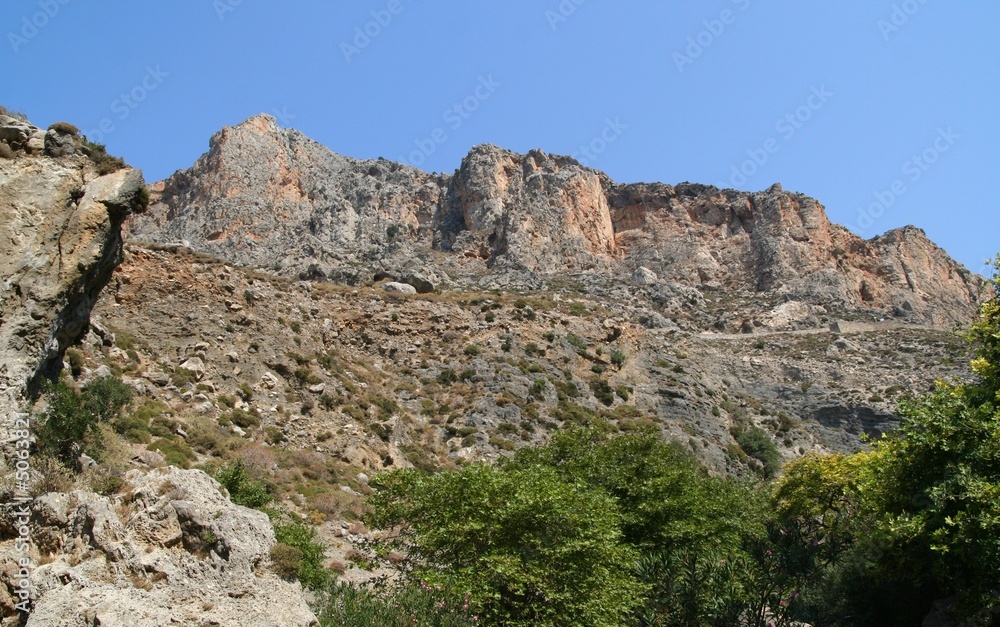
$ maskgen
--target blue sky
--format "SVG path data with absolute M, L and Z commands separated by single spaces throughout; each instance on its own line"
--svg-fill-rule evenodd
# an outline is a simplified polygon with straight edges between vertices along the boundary
M 712 0 L 703 2 L 575 0 L 444 1 L 378 0 L 351 2 L 236 0 L 173 0 L 169 2 L 54 0 L 7 0 L 0 47 L 0 104 L 26 112 L 37 125 L 67 119 L 156 181 L 194 162 L 216 130 L 264 111 L 344 155 L 405 161 L 431 171 L 453 172 L 473 144 L 491 142 L 521 152 L 534 148 L 575 156 L 619 181 L 701 182 L 751 191 L 777 183 L 820 199 L 832 219 L 867 238 L 904 224 L 915 224 L 963 264 L 983 273 L 983 261 L 1000 251 L 1000 126 L 997 122 L 1000 93 L 1000 4 L 992 0 L 846 0 L 839 2 Z

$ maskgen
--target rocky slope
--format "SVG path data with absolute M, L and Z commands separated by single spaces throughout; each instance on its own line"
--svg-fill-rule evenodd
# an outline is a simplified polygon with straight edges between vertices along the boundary
M 899 317 L 922 323 L 948 325 L 971 318 L 983 283 L 928 240 L 921 230 L 909 227 L 866 241 L 829 222 L 818 201 L 774 186 L 765 192 L 749 193 L 698 185 L 620 184 L 570 158 L 547 155 L 538 149 L 524 156 L 489 145 L 475 147 L 452 176 L 434 176 L 390 161 L 361 161 L 339 156 L 295 131 L 279 129 L 272 117 L 261 115 L 214 135 L 209 150 L 194 166 L 152 186 L 154 203 L 150 213 L 129 223 L 132 238 L 163 243 L 180 242 L 235 263 L 267 268 L 287 276 L 365 284 L 383 276 L 403 277 L 415 271 L 437 283 L 480 284 L 487 287 L 541 289 L 554 278 L 583 273 L 598 279 L 620 280 L 645 267 L 662 283 L 730 293 L 775 295 L 875 317 Z

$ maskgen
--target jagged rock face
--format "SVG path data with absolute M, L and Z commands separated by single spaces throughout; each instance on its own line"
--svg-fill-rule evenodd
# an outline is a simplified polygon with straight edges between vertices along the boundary
M 26 626 L 87 625 L 223 625 L 312 627 L 319 624 L 303 600 L 300 587 L 264 570 L 276 537 L 266 514 L 232 504 L 216 481 L 201 471 L 169 467 L 146 473 L 136 470 L 126 474 L 127 489 L 111 498 L 80 490 L 69 493 L 50 493 L 35 498 L 29 507 L 34 543 L 50 558 L 32 571 L 33 605 Z M 0 576 L 0 603 L 4 616 L 16 621 L 11 578 Z M 15 509 L 0 510 L 0 533 L 17 528 Z M 0 561 L 17 560 L 13 540 L 0 545 Z
M 194 166 L 150 187 L 155 209 L 148 217 L 131 222 L 130 236 L 162 242 L 190 241 L 197 249 L 243 264 L 263 266 L 315 278 L 353 279 L 359 272 L 371 279 L 371 261 L 405 254 L 411 239 L 431 241 L 430 228 L 444 190 L 437 177 L 387 161 L 362 161 L 339 156 L 296 131 L 279 129 L 273 117 L 261 115 L 217 133 L 210 141 L 210 149 Z
M 0 278 L 0 405 L 6 413 L 20 404 L 29 385 L 59 368 L 64 350 L 86 332 L 91 308 L 122 257 L 121 227 L 127 215 L 137 208 L 144 181 L 139 170 L 125 169 L 99 177 L 87 157 L 76 155 L 53 158 L 37 154 L 26 148 L 12 159 L 0 159 Z
M 473 267 L 489 286 L 542 287 L 545 278 L 590 271 L 627 280 L 638 267 L 646 267 L 665 281 L 706 289 L 769 293 L 844 309 L 877 310 L 877 315 L 903 315 L 924 323 L 947 324 L 968 320 L 978 303 L 982 280 L 953 261 L 917 229 L 906 228 L 866 241 L 829 221 L 820 202 L 775 186 L 763 192 L 749 193 L 691 184 L 619 184 L 568 157 L 549 156 L 537 149 L 524 156 L 487 144 L 473 149 L 453 176 L 433 176 L 388 161 L 364 162 L 340 157 L 294 131 L 278 129 L 272 118 L 260 115 L 214 136 L 211 150 L 192 167 L 153 187 L 157 201 L 149 215 L 131 222 L 134 237 L 157 242 L 186 241 L 193 247 L 238 263 L 276 268 L 290 276 L 368 281 L 382 273 L 402 274 L 416 266 L 425 272 L 457 275 Z M 450 254 L 417 261 L 413 252 L 431 246 Z

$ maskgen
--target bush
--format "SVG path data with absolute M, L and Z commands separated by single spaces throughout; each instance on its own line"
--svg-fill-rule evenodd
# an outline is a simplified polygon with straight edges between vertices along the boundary
M 39 429 L 39 446 L 46 452 L 56 457 L 68 465 L 73 465 L 81 453 L 98 454 L 103 445 L 98 437 L 98 423 L 117 421 L 131 403 L 133 392 L 131 388 L 114 377 L 103 377 L 92 382 L 80 393 L 62 380 L 49 386 L 47 392 L 48 406 Z
M 481 353 L 481 349 L 475 344 L 471 344 L 466 346 L 464 350 L 464 354 L 468 356 L 477 356 Z
M 423 627 L 469 627 L 480 623 L 469 607 L 469 597 L 416 582 L 394 586 L 380 593 L 368 587 L 342 583 L 334 583 L 327 587 L 317 604 L 320 623 L 324 627 L 401 627 L 407 625 L 419 625 Z
M 562 481 L 554 470 L 534 467 L 505 471 L 490 466 L 477 465 L 432 477 L 412 471 L 396 471 L 382 477 L 374 501 L 376 524 L 385 527 L 406 523 L 413 533 L 407 538 L 411 552 L 427 561 L 416 567 L 415 576 L 435 586 L 470 591 L 470 601 L 492 624 L 554 625 L 619 624 L 627 617 L 641 596 L 641 585 L 628 573 L 636 555 L 620 542 L 619 513 L 613 501 L 600 491 Z
M 613 349 L 610 353 L 609 357 L 612 364 L 619 368 L 625 363 L 626 359 L 625 353 L 618 349 Z
M 216 480 L 226 488 L 233 503 L 247 507 L 259 509 L 268 504 L 272 499 L 264 484 L 252 479 L 241 459 L 234 463 L 224 467 L 215 476 Z
M 766 478 L 774 478 L 781 471 L 782 459 L 774 443 L 765 431 L 757 427 L 753 427 L 749 429 L 735 431 L 734 438 L 742 450 L 749 456 L 760 461 L 763 466 L 763 473 Z
M 316 541 L 316 529 L 294 521 L 286 524 L 278 523 L 274 525 L 276 541 L 298 551 L 298 569 L 294 574 L 305 588 L 320 589 L 330 582 L 330 572 L 324 568 L 323 562 L 325 554 L 325 547 L 320 543 Z M 290 551 L 284 550 L 287 558 L 291 555 Z M 287 561 L 282 565 L 287 568 L 291 564 Z
M 615 392 L 606 381 L 597 379 L 590 382 L 590 387 L 598 401 L 607 406 L 611 406 L 614 402 L 615 398 Z
M 86 140 L 84 143 L 84 151 L 95 165 L 99 175 L 104 175 L 109 174 L 127 167 L 123 159 L 108 154 L 104 145 Z
M 51 124 L 48 128 L 48 130 L 53 130 L 61 134 L 74 135 L 72 136 L 78 135 L 80 131 L 78 127 L 68 122 L 61 121 Z

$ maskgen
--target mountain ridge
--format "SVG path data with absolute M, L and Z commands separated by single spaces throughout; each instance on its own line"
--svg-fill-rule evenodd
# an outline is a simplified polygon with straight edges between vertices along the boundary
M 745 192 L 698 184 L 616 183 L 607 174 L 581 165 L 575 159 L 534 150 L 523 155 L 487 143 L 474 147 L 453 174 L 433 174 L 387 160 L 361 160 L 339 155 L 294 129 L 281 129 L 274 118 L 263 113 L 213 134 L 209 150 L 192 166 L 150 186 L 153 198 L 150 213 L 130 220 L 128 231 L 134 238 L 158 243 L 181 242 L 234 263 L 266 267 L 282 275 L 352 284 L 371 284 L 377 275 L 400 276 L 416 272 L 434 277 L 437 283 L 457 282 L 489 288 L 542 289 L 550 278 L 579 272 L 623 279 L 641 267 L 651 270 L 661 281 L 704 290 L 778 294 L 787 299 L 826 304 L 872 316 L 905 318 L 928 324 L 948 326 L 971 318 L 984 281 L 950 258 L 918 228 L 909 225 L 866 240 L 829 221 L 820 201 L 774 186 L 762 192 Z

